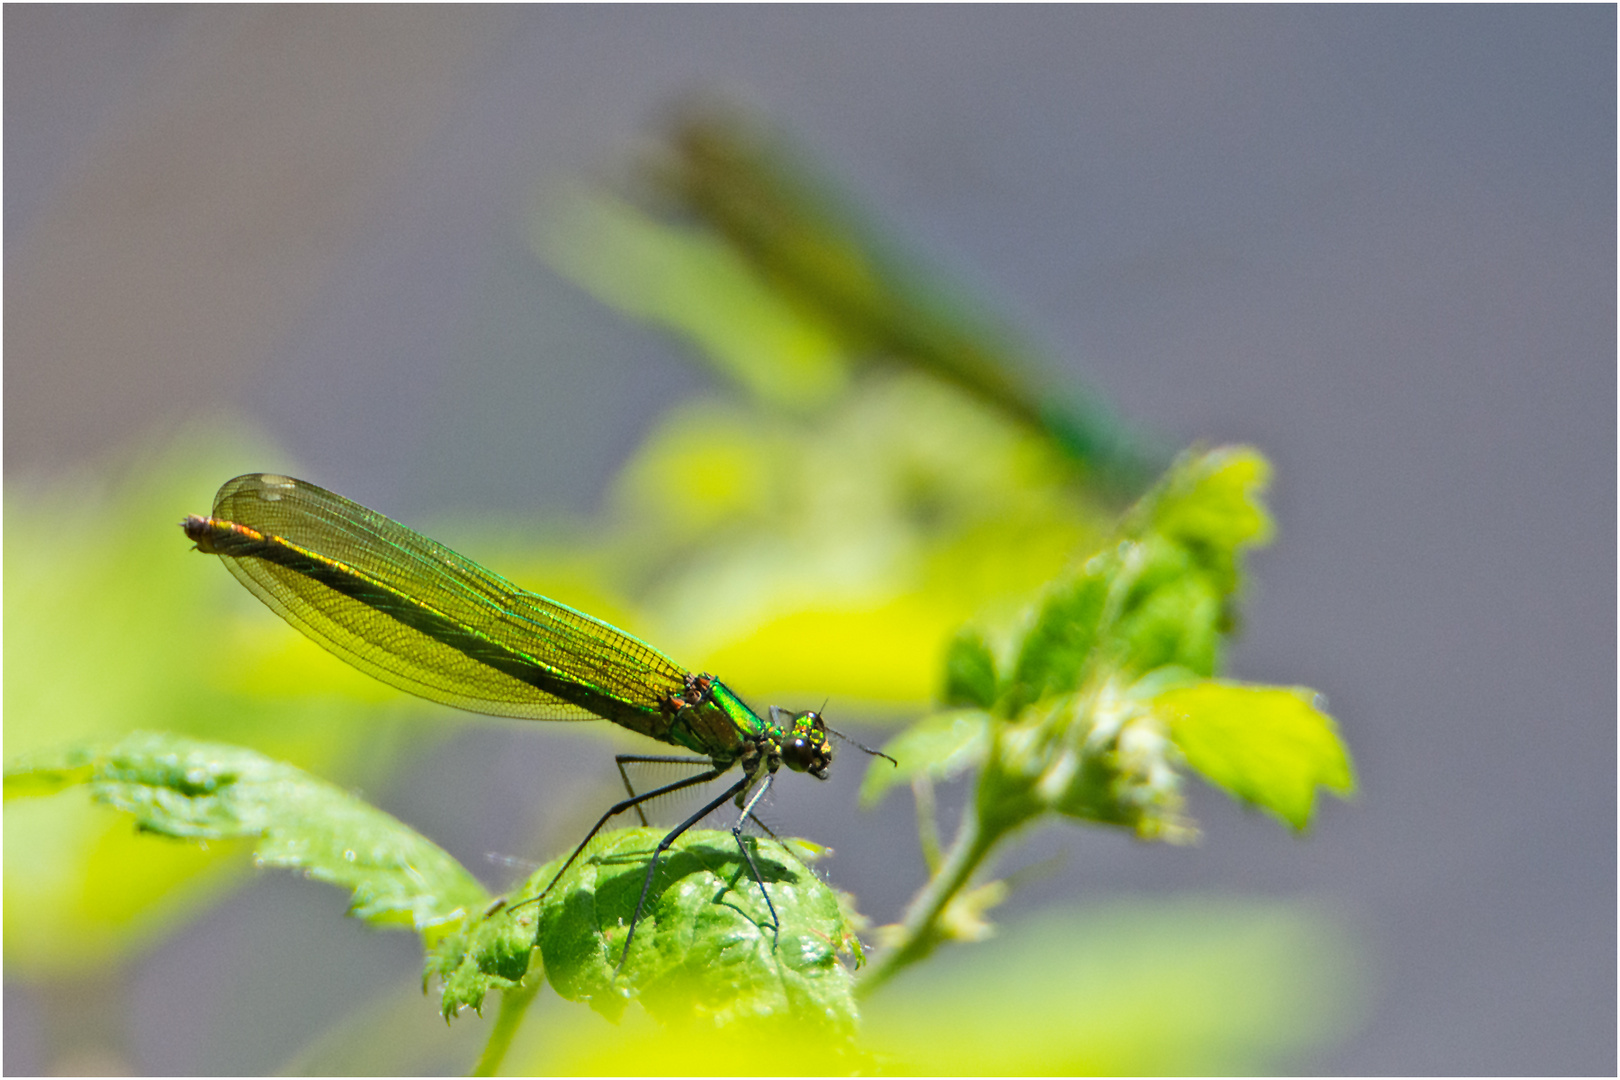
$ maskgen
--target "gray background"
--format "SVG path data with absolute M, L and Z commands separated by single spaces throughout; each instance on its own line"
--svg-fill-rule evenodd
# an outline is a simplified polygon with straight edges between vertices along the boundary
M 1358 928 L 1374 993 L 1357 1034 L 1297 1069 L 1349 1073 L 1611 1073 L 1616 1069 L 1615 542 L 1615 12 L 1612 7 L 1280 8 L 66 8 L 8 5 L 5 18 L 5 466 L 8 479 L 95 462 L 162 425 L 229 407 L 288 447 L 303 474 L 410 521 L 492 510 L 585 511 L 658 411 L 709 383 L 671 344 L 618 321 L 536 263 L 522 246 L 522 216 L 535 182 L 619 164 L 676 92 L 726 89 L 782 124 L 895 233 L 1018 318 L 1064 369 L 1170 440 L 1255 441 L 1276 463 L 1279 543 L 1261 557 L 1237 674 L 1323 688 L 1356 754 L 1363 790 L 1355 805 L 1332 805 L 1304 844 L 1201 794 L 1204 845 L 1174 853 L 1069 831 L 1035 844 L 1072 851 L 1068 870 L 1014 902 L 1031 907 L 1071 894 L 1219 887 L 1325 901 Z M 270 1070 L 375 977 L 410 980 L 416 949 L 408 939 L 333 929 L 323 951 L 345 958 L 320 1001 L 270 943 L 332 918 L 332 896 L 267 877 L 138 967 L 133 1067 L 157 1073 Z M 598 748 L 491 722 L 466 726 L 385 803 L 466 858 L 516 840 L 496 834 L 561 762 L 595 762 Z M 840 849 L 835 874 L 878 920 L 892 919 L 921 867 L 883 861 L 911 833 L 903 805 L 863 820 L 847 809 L 857 776 L 785 799 L 777 814 Z M 49 1004 L 7 983 L 5 1071 L 42 1068 L 35 1029 Z M 432 791 L 471 789 L 480 805 L 440 805 Z

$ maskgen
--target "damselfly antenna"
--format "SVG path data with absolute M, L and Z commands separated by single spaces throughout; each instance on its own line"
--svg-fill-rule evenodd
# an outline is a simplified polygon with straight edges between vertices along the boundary
M 898 762 L 893 757 L 881 751 L 871 748 L 824 724 L 825 731 L 854 746 L 858 749 L 872 756 L 885 758 L 898 768 Z

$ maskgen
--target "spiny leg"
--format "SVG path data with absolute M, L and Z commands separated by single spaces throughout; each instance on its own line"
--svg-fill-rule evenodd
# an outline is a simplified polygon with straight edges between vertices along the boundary
M 784 840 L 760 818 L 751 812 L 745 814 L 746 820 L 750 821 L 767 836 L 774 841 L 790 856 L 802 866 L 807 873 L 814 874 L 815 871 L 810 862 Z M 769 907 L 771 903 L 767 890 L 766 900 Z M 760 877 L 756 872 L 756 882 Z M 772 913 L 774 918 L 774 909 L 772 905 Z
M 797 861 L 808 870 L 811 870 L 810 864 L 803 858 L 777 834 L 774 830 L 755 814 L 747 813 L 747 819 L 762 832 L 780 846 Z
M 752 854 L 744 840 L 741 829 L 746 821 L 751 820 L 765 828 L 753 814 L 753 808 L 762 798 L 774 780 L 774 773 L 767 773 L 759 787 L 741 808 L 741 814 L 731 832 L 764 898 L 771 916 L 774 935 L 779 935 L 780 925 L 775 909 Z
M 547 895 L 594 837 L 611 818 L 642 803 L 682 789 L 712 780 L 721 775 L 722 769 L 712 767 L 703 772 L 619 802 L 606 811 L 543 890 L 530 899 L 509 909 L 513 910 L 528 903 L 537 902 Z
M 637 794 L 624 767 L 628 763 L 669 764 L 695 764 L 712 765 L 710 759 L 700 757 L 668 755 L 645 755 L 621 754 L 614 757 L 628 795 L 635 799 Z M 638 817 L 643 826 L 649 825 L 648 819 L 638 803 L 636 807 Z
M 662 839 L 656 848 L 649 863 L 639 898 L 629 928 L 625 944 L 619 963 L 615 969 L 615 975 L 621 970 L 628 956 L 631 943 L 660 858 L 672 843 L 693 826 L 728 800 L 742 792 L 753 782 L 753 777 L 745 774 L 739 781 L 675 828 Z

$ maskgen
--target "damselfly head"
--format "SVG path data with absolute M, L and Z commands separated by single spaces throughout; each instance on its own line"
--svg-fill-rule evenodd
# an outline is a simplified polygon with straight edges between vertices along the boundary
M 827 780 L 833 756 L 833 748 L 827 737 L 827 730 L 819 713 L 812 710 L 796 714 L 792 717 L 791 726 L 785 733 L 780 745 L 781 761 L 794 771 L 807 772 L 819 779 Z

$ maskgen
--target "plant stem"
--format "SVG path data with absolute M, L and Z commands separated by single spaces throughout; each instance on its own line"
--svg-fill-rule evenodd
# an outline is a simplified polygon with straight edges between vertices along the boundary
M 931 779 L 926 772 L 919 772 L 912 779 L 911 784 L 917 816 L 920 847 L 930 874 L 935 876 L 940 871 L 942 857 L 933 784 Z
M 489 1038 L 472 1072 L 473 1076 L 492 1076 L 496 1075 L 533 997 L 544 980 L 538 977 L 509 990 L 502 991 L 501 1004 Z
M 902 925 L 899 940 L 879 957 L 856 984 L 857 993 L 864 996 L 883 984 L 904 968 L 924 958 L 949 935 L 940 927 L 940 917 L 950 903 L 967 885 L 1001 835 L 1001 831 L 987 831 L 980 819 L 976 802 L 971 799 L 964 811 L 961 825 L 943 864 L 910 905 Z

